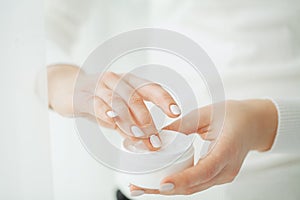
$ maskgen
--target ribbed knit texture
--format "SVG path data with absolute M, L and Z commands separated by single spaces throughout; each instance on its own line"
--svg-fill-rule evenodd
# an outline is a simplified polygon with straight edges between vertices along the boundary
M 275 99 L 271 100 L 273 101 L 277 108 L 278 114 L 278 123 L 277 134 L 273 145 L 271 151 L 277 153 L 300 153 L 300 99 L 295 99 L 291 100 L 285 99 Z

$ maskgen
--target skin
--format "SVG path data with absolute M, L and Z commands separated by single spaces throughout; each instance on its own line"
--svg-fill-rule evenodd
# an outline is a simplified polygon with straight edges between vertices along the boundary
M 254 100 L 234 101 L 230 100 L 225 102 L 226 106 L 226 114 L 222 134 L 215 138 L 213 125 L 211 123 L 211 105 L 197 109 L 191 112 L 167 126 L 163 129 L 178 131 L 186 135 L 196 133 L 205 140 L 209 140 L 215 143 L 209 154 L 205 157 L 200 159 L 196 165 L 183 171 L 165 178 L 160 184 L 170 183 L 174 185 L 173 190 L 163 192 L 149 188 L 142 188 L 133 185 L 129 186 L 131 191 L 140 190 L 147 194 L 182 195 L 187 195 L 199 192 L 209 188 L 213 186 L 232 182 L 237 175 L 247 155 L 250 151 L 268 151 L 272 146 L 277 130 L 277 112 L 276 108 L 272 102 L 268 100 Z M 131 75 L 124 77 L 122 75 L 109 72 L 101 75 L 88 75 L 83 72 L 76 66 L 64 65 L 55 65 L 48 68 L 48 87 L 49 107 L 63 116 L 75 116 L 86 117 L 95 121 L 102 126 L 117 130 L 120 134 L 133 140 L 143 140 L 150 150 L 158 150 L 150 144 L 148 136 L 157 132 L 150 114 L 143 101 L 150 101 L 160 107 L 164 113 L 170 117 L 179 117 L 170 112 L 169 106 L 176 103 L 168 92 L 158 85 Z M 132 136 L 129 132 L 129 127 L 133 124 L 139 126 L 147 135 L 143 138 L 137 138 Z M 105 114 L 109 110 L 113 110 L 110 106 L 112 101 L 116 102 L 115 104 L 118 108 L 118 117 L 111 119 Z M 74 86 L 78 77 L 80 77 L 78 88 L 74 94 Z M 73 98 L 75 94 L 79 104 L 73 105 Z
M 169 93 L 159 85 L 137 77 L 131 74 L 122 75 L 111 72 L 107 72 L 99 75 L 94 74 L 90 75 L 85 73 L 78 67 L 70 65 L 62 65 L 57 65 L 49 66 L 47 70 L 48 78 L 48 97 L 49 107 L 61 115 L 68 117 L 85 117 L 96 122 L 101 126 L 117 130 L 122 136 L 131 138 L 133 140 L 142 140 L 150 150 L 158 150 L 150 142 L 149 137 L 154 134 L 159 137 L 151 116 L 144 102 L 149 101 L 160 107 L 163 112 L 170 117 L 174 118 L 180 116 L 173 114 L 170 110 L 170 105 L 176 105 L 175 101 Z M 132 134 L 131 129 L 133 125 L 139 127 L 145 135 L 137 138 Z M 111 118 L 107 115 L 107 111 L 113 111 L 119 115 L 117 117 Z M 110 107 L 113 103 L 114 108 Z M 75 97 L 77 101 L 73 101 Z M 74 89 L 76 84 L 76 90 Z
M 226 101 L 226 113 L 225 122 L 222 130 L 222 134 L 216 138 L 213 137 L 213 127 L 211 127 L 211 106 L 207 106 L 193 111 L 180 119 L 169 125 L 165 129 L 178 131 L 185 134 L 198 133 L 203 139 L 214 140 L 216 143 L 209 154 L 204 158 L 200 159 L 196 165 L 181 172 L 164 178 L 161 184 L 167 183 L 171 183 L 175 186 L 172 190 L 162 192 L 147 188 L 141 188 L 137 186 L 131 185 L 129 190 L 142 190 L 147 194 L 182 195 L 190 195 L 207 189 L 213 186 L 232 182 L 238 174 L 245 158 L 250 151 L 268 151 L 272 146 L 277 130 L 277 112 L 276 108 L 272 102 L 268 100 L 247 100 L 243 101 Z M 198 114 L 202 115 L 197 128 L 191 125 L 192 123 L 181 124 L 181 122 L 191 121 L 195 120 L 195 116 L 199 116 Z

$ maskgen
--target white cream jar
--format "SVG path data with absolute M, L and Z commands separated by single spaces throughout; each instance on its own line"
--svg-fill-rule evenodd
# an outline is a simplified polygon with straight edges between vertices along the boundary
M 152 162 L 156 162 L 156 167 L 158 162 L 163 164 L 159 169 L 154 169 L 151 171 L 143 173 L 127 172 L 118 172 L 118 177 L 122 182 L 122 183 L 127 185 L 131 184 L 145 188 L 159 189 L 160 183 L 162 179 L 170 175 L 181 171 L 190 167 L 194 165 L 194 149 L 192 144 L 193 142 L 194 136 L 188 136 L 172 131 L 163 131 L 159 134 L 163 145 L 159 151 L 155 152 L 149 152 L 143 145 L 143 143 L 134 143 L 129 140 L 123 140 L 123 150 L 135 154 L 140 154 L 141 156 L 145 156 L 152 157 Z M 147 168 L 154 163 L 131 163 L 136 164 L 140 167 L 147 166 Z M 165 165 L 164 160 L 167 159 L 173 161 Z

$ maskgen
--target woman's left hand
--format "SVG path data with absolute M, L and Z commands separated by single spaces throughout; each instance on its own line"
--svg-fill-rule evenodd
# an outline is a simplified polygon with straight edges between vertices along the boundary
M 232 182 L 237 175 L 248 152 L 252 150 L 265 151 L 269 150 L 272 146 L 276 134 L 277 124 L 277 110 L 273 103 L 269 100 L 247 100 L 243 101 L 226 101 L 226 114 L 222 132 L 216 139 L 209 136 L 213 135 L 213 128 L 211 124 L 211 116 L 212 106 L 208 106 L 195 110 L 178 120 L 163 129 L 174 130 L 185 134 L 198 133 L 203 139 L 214 140 L 218 139 L 215 145 L 207 156 L 199 160 L 196 165 L 181 172 L 164 178 L 161 184 L 160 190 L 149 189 L 131 185 L 130 188 L 132 196 L 140 195 L 145 193 L 154 194 L 177 195 L 175 194 L 188 195 L 202 191 L 216 185 Z M 193 126 L 195 120 L 200 123 L 197 127 Z M 202 117 L 200 119 L 194 119 L 198 116 Z

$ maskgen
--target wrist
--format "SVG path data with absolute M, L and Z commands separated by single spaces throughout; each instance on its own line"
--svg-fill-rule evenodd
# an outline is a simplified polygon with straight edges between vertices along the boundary
M 278 120 L 277 111 L 276 107 L 271 100 L 263 99 L 259 100 L 249 100 L 247 101 L 249 104 L 252 111 L 251 121 L 252 121 L 253 132 L 252 132 L 254 136 L 252 148 L 253 150 L 262 151 L 268 151 L 272 147 L 274 140 L 276 136 Z
M 48 79 L 48 97 L 49 107 L 58 113 L 64 116 L 72 116 L 73 114 L 73 108 L 72 104 L 73 100 L 73 96 L 74 88 L 78 74 L 79 73 L 81 72 L 80 68 L 75 66 L 69 65 L 54 65 L 49 67 L 48 67 L 47 71 Z

